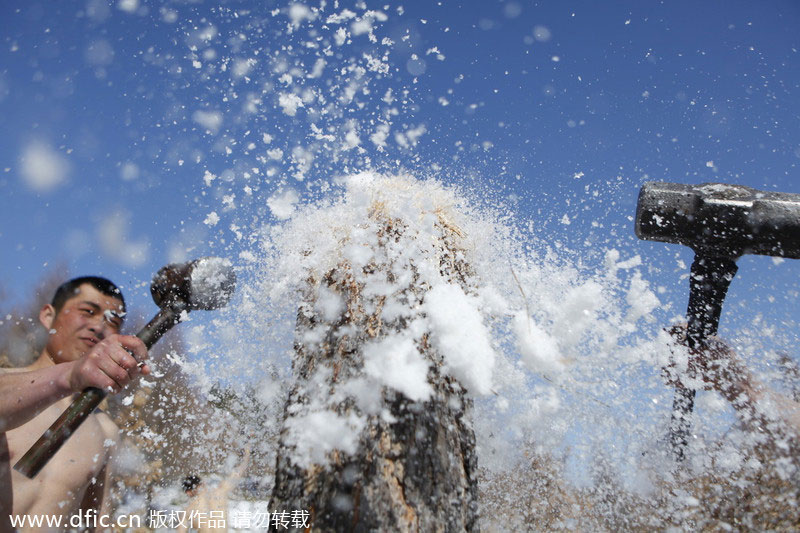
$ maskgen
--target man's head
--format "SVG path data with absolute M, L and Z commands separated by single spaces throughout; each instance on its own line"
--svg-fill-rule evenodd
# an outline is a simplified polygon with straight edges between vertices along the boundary
M 84 355 L 98 342 L 109 335 L 119 333 L 125 311 L 124 299 L 119 288 L 107 279 L 98 277 L 79 277 L 66 282 L 57 289 L 51 303 L 44 305 L 40 312 L 40 321 L 50 333 L 45 350 L 53 361 L 57 363 L 76 360 Z
M 90 285 L 106 296 L 110 296 L 120 300 L 122 307 L 121 311 L 124 315 L 125 309 L 125 301 L 120 289 L 112 282 L 105 278 L 94 276 L 85 276 L 72 279 L 60 285 L 54 294 L 51 304 L 55 309 L 56 312 L 60 311 L 66 302 L 77 295 L 81 285 L 86 284 Z

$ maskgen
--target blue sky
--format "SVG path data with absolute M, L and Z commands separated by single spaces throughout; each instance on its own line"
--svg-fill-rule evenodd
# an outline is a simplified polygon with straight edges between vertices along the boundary
M 692 253 L 677 246 L 636 241 L 631 220 L 639 187 L 646 180 L 694 183 L 720 181 L 797 194 L 800 159 L 800 4 L 793 1 L 547 2 L 412 2 L 327 5 L 321 15 L 281 2 L 175 2 L 93 0 L 57 3 L 7 0 L 0 11 L 0 281 L 12 301 L 24 298 L 49 265 L 65 265 L 71 274 L 102 273 L 127 287 L 128 299 L 138 308 L 153 309 L 147 289 L 152 273 L 169 261 L 211 254 L 235 257 L 247 246 L 247 232 L 276 219 L 267 202 L 278 191 L 295 190 L 302 198 L 324 196 L 331 178 L 369 165 L 392 170 L 403 168 L 472 189 L 485 204 L 511 206 L 521 227 L 531 221 L 537 234 L 558 243 L 591 268 L 609 246 L 643 258 L 649 279 L 663 285 L 677 315 L 683 311 L 688 292 L 684 278 Z M 723 318 L 723 329 L 747 323 L 758 313 L 789 328 L 797 322 L 797 264 L 792 260 L 777 264 L 768 258 L 743 258 Z M 364 62 L 367 53 L 389 68 L 367 72 L 353 101 L 332 101 L 288 115 L 278 94 L 313 89 L 327 96 L 356 79 L 346 66 Z M 346 43 L 335 45 L 334 24 L 323 25 L 323 19 L 348 7 L 360 15 L 375 9 L 386 15 L 368 17 L 376 41 L 352 28 Z M 361 148 L 344 151 L 313 136 L 312 124 L 342 135 L 353 120 L 361 127 Z M 311 72 L 320 50 L 305 45 L 328 42 L 332 51 L 320 76 L 299 81 L 292 66 Z M 384 150 L 368 138 L 383 119 L 392 125 Z M 297 147 L 317 152 L 312 164 L 303 171 L 303 151 L 289 157 Z M 392 136 L 399 131 L 411 146 L 405 147 Z M 238 242 L 231 223 L 246 235 Z

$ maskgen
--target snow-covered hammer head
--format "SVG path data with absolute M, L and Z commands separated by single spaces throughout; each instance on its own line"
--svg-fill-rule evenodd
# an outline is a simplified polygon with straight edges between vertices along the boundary
M 151 286 L 151 293 L 155 302 L 160 308 L 180 306 L 188 311 L 195 310 L 211 310 L 223 307 L 230 301 L 235 289 L 236 277 L 230 262 L 226 259 L 215 257 L 205 257 L 181 264 L 171 264 L 161 268 L 154 277 Z
M 757 254 L 799 259 L 800 255 L 800 194 L 795 194 L 759 191 L 745 186 L 714 183 L 691 185 L 661 182 L 646 182 L 640 191 L 635 222 L 635 234 L 642 239 L 682 244 L 704 253 L 735 258 L 745 254 Z

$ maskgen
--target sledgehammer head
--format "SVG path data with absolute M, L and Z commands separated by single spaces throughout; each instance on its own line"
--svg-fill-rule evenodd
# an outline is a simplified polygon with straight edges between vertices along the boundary
M 161 308 L 179 306 L 189 311 L 194 310 L 211 310 L 223 307 L 229 302 L 234 292 L 236 277 L 231 264 L 228 260 L 216 257 L 206 257 L 180 264 L 171 264 L 161 268 L 154 277 L 151 286 L 151 293 L 156 304 Z
M 635 222 L 636 235 L 641 239 L 683 244 L 703 253 L 736 258 L 744 254 L 757 254 L 799 259 L 800 255 L 800 194 L 764 192 L 743 186 L 714 183 L 691 185 L 661 182 L 646 182 L 640 191 Z

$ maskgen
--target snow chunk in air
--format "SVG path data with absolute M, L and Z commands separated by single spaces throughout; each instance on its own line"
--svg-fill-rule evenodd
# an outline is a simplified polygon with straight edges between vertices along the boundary
M 316 411 L 304 415 L 291 417 L 287 420 L 288 442 L 295 447 L 292 458 L 297 465 L 307 469 L 316 464 L 325 464 L 327 454 L 334 450 L 339 450 L 352 455 L 357 451 L 359 436 L 365 422 L 358 416 L 351 414 L 346 418 L 329 411 Z
M 139 0 L 119 0 L 117 7 L 121 10 L 132 14 L 136 12 L 139 6 Z
M 514 316 L 512 327 L 516 340 L 518 350 L 522 356 L 522 360 L 526 367 L 532 371 L 545 373 L 551 376 L 559 374 L 564 371 L 564 364 L 556 340 L 549 335 L 530 318 L 524 311 L 520 311 Z
M 285 220 L 291 217 L 295 208 L 295 204 L 299 201 L 299 197 L 296 191 L 292 189 L 287 189 L 283 191 L 276 193 L 267 200 L 267 204 L 273 216 L 280 220 Z
M 111 213 L 99 223 L 97 230 L 100 246 L 104 253 L 114 260 L 128 267 L 139 267 L 149 259 L 149 243 L 145 240 L 132 241 L 127 237 L 130 224 L 130 213 L 122 209 Z
M 281 93 L 279 96 L 279 104 L 283 111 L 288 116 L 296 116 L 297 110 L 299 107 L 303 107 L 303 101 L 298 95 L 291 93 Z
M 368 344 L 364 349 L 364 369 L 366 374 L 383 384 L 398 390 L 413 401 L 424 401 L 430 398 L 433 391 L 427 380 L 428 365 L 423 359 L 413 341 L 410 337 L 402 335 L 392 335 L 378 341 Z
M 219 221 L 220 219 L 219 215 L 214 211 L 212 211 L 212 212 L 208 214 L 206 218 L 204 220 L 204 224 L 205 224 L 211 227 L 215 226 Z
M 36 192 L 50 192 L 66 181 L 69 165 L 66 159 L 51 147 L 39 141 L 34 141 L 25 148 L 20 158 L 21 174 L 25 184 L 32 190 Z
M 301 25 L 304 20 L 312 21 L 316 18 L 316 14 L 311 9 L 305 5 L 300 3 L 293 3 L 289 8 L 289 17 L 291 21 L 291 25 L 296 29 Z
M 423 308 L 430 321 L 432 342 L 444 358 L 446 369 L 469 390 L 482 395 L 491 392 L 492 378 L 496 355 L 490 341 L 490 334 L 483 322 L 481 314 L 477 306 L 477 299 L 467 296 L 461 288 L 452 284 L 440 284 L 431 289 L 426 296 Z
M 193 113 L 192 117 L 195 122 L 207 130 L 207 132 L 213 135 L 218 132 L 222 124 L 223 118 L 221 113 L 216 111 L 208 111 L 198 110 Z

